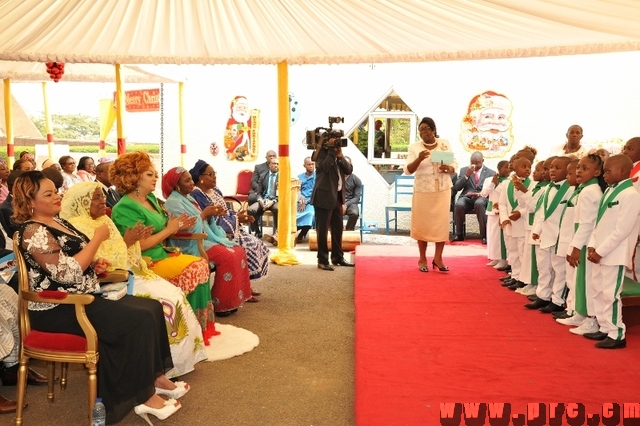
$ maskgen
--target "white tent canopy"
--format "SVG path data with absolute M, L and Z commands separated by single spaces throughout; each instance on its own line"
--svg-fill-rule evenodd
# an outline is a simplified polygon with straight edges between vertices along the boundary
M 541 56 L 640 50 L 640 2 L 636 0 L 358 0 L 179 0 L 0 0 L 0 60 L 39 62 L 58 60 L 74 63 L 222 64 L 272 64 L 287 60 L 288 64 L 332 63 L 405 62 Z

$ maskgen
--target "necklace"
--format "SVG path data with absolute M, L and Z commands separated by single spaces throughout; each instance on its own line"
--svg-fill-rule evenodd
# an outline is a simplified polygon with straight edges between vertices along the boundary
M 430 149 L 435 147 L 439 144 L 438 143 L 437 141 L 432 142 L 434 143 L 429 144 L 423 141 L 423 144 L 425 147 Z

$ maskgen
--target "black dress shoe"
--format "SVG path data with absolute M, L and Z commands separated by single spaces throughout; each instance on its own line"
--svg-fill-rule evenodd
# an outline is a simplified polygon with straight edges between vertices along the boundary
M 534 301 L 528 304 L 523 305 L 529 309 L 539 309 L 544 307 L 551 303 L 550 301 L 538 298 Z
M 528 298 L 528 299 L 532 301 L 536 301 L 538 299 L 537 295 L 530 295 L 526 297 Z
M 499 280 L 504 282 L 504 281 L 512 279 L 511 276 L 512 275 L 505 275 L 507 276 L 500 277 Z
M 540 308 L 540 312 L 545 313 L 560 312 L 564 310 L 565 309 L 561 306 L 557 305 L 553 303 L 549 303 L 547 306 Z
M 332 261 L 333 265 L 344 266 L 349 267 L 353 267 L 355 266 L 353 263 L 347 262 L 344 258 L 337 261 Z
M 595 347 L 599 348 L 608 349 L 612 349 L 625 348 L 626 346 L 626 339 L 616 340 L 609 337 L 606 337 L 605 339 L 595 344 Z
M 318 264 L 318 269 L 320 269 L 328 271 L 334 271 L 334 269 L 331 265 L 327 264 Z
M 482 244 L 485 245 L 487 244 L 487 240 L 486 238 L 482 238 L 481 241 Z
M 3 386 L 16 386 L 17 382 L 18 369 L 19 365 L 17 364 L 11 367 L 4 368 L 0 374 L 0 378 L 2 382 Z M 30 367 L 28 368 L 27 381 L 27 385 L 40 386 L 47 385 L 47 377 L 37 372 Z
M 552 315 L 554 318 L 559 319 L 557 318 L 562 318 L 562 319 L 571 317 L 573 315 L 569 315 L 566 310 L 562 310 L 564 311 L 557 312 L 553 312 Z
M 457 235 L 450 241 L 453 242 L 464 241 L 464 236 L 461 236 Z
M 526 284 L 525 284 L 521 281 L 514 281 L 516 282 L 511 285 L 507 287 L 511 290 L 515 290 L 519 288 L 523 288 Z
M 608 337 L 607 333 L 602 332 L 598 331 L 598 332 L 591 333 L 587 333 L 583 334 L 584 337 L 593 340 L 598 340 L 602 341 L 606 339 Z

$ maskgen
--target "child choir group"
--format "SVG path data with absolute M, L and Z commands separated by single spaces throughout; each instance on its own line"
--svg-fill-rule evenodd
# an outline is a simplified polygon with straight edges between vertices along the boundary
M 606 151 L 582 156 L 555 156 L 535 162 L 536 148 L 526 147 L 508 160 L 498 163 L 498 173 L 485 182 L 483 193 L 489 200 L 487 208 L 488 266 L 510 270 L 510 275 L 500 278 L 502 285 L 529 298 L 525 308 L 552 315 L 558 323 L 571 327 L 569 332 L 597 341 L 594 346 L 605 349 L 626 348 L 625 326 L 622 320 L 621 290 L 626 275 L 636 281 L 635 260 L 640 222 L 640 137 L 635 137 L 626 142 L 621 155 L 609 156 Z

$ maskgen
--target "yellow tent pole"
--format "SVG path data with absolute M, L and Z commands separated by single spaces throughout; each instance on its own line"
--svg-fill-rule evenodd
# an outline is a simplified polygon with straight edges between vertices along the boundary
M 116 78 L 116 102 L 117 136 L 117 150 L 119 155 L 126 153 L 126 140 L 124 135 L 124 131 L 123 118 L 125 109 L 125 105 L 120 68 L 120 64 L 115 64 Z
M 179 118 L 178 116 L 179 124 L 179 137 L 181 154 L 180 157 L 180 166 L 184 167 L 185 162 L 186 148 L 184 137 L 184 125 L 183 121 L 184 113 L 184 97 L 183 99 L 184 91 L 184 85 L 183 81 L 178 83 L 179 107 Z
M 44 110 L 45 127 L 46 135 L 48 150 L 48 158 L 53 161 L 53 143 L 52 120 L 51 115 L 49 110 L 48 97 L 48 90 L 47 82 L 42 82 L 42 83 Z
M 12 170 L 15 159 L 14 155 L 14 146 L 13 123 L 12 105 L 11 84 L 11 79 L 7 78 L 3 79 L 4 87 L 4 102 L 6 131 L 5 129 L 7 146 L 7 162 L 9 170 Z
M 271 258 L 272 261 L 280 265 L 295 265 L 300 263 L 295 254 L 291 249 L 291 232 L 292 226 L 291 219 L 292 215 L 291 206 L 291 180 L 289 150 L 290 130 L 288 77 L 288 65 L 286 61 L 282 61 L 277 64 L 277 80 L 278 116 L 279 164 L 278 193 L 278 251 Z

